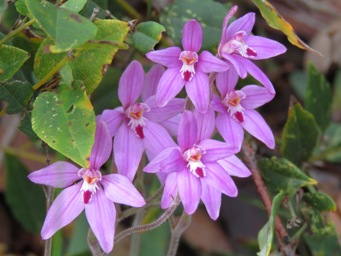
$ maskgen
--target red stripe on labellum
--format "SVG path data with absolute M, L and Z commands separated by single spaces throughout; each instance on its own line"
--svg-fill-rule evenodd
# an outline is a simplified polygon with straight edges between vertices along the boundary
M 243 122 L 244 120 L 244 116 L 242 112 L 239 111 L 235 113 L 235 115 L 236 119 L 240 122 Z
M 91 199 L 92 195 L 91 191 L 87 190 L 88 191 L 84 191 L 83 194 L 83 202 L 86 204 L 88 204 Z
M 183 74 L 183 78 L 186 82 L 190 81 L 191 77 L 191 72 L 187 71 L 186 70 Z
M 198 177 L 203 178 L 205 175 L 203 169 L 198 167 L 195 171 L 195 173 L 196 173 Z
M 136 133 L 140 139 L 143 139 L 144 138 L 143 127 L 144 126 L 138 125 L 135 129 Z

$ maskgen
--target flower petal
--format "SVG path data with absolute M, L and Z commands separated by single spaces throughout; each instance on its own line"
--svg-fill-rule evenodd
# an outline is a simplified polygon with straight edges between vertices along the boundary
M 177 68 L 180 70 L 182 63 L 179 59 L 180 55 L 182 51 L 179 47 L 170 47 L 165 49 L 148 52 L 146 55 L 147 58 L 156 63 L 160 64 L 169 68 Z
M 208 185 L 204 182 L 202 184 L 202 194 L 201 198 L 211 219 L 216 220 L 219 216 L 221 204 L 221 192 Z
M 219 113 L 216 119 L 216 127 L 218 131 L 223 138 L 226 142 L 230 143 L 236 147 L 237 147 L 237 151 L 239 151 L 244 137 L 244 132 L 242 126 L 234 120 L 233 119 L 228 113 L 221 114 Z
M 59 161 L 39 170 L 33 172 L 28 175 L 28 178 L 33 182 L 39 184 L 50 186 L 57 188 L 63 188 L 69 186 L 79 179 L 81 178 L 78 175 L 79 168 L 70 163 L 62 161 Z
M 180 121 L 179 126 L 177 140 L 178 138 L 178 144 L 182 150 L 186 150 L 191 147 L 196 143 L 197 135 L 197 124 L 194 115 L 191 111 L 184 111 L 184 112 Z
M 249 177 L 251 174 L 250 170 L 246 167 L 244 163 L 236 156 L 234 155 L 232 155 L 228 157 L 220 160 L 218 160 L 218 162 L 229 175 L 239 177 Z
M 222 56 L 227 60 L 230 65 L 230 70 L 232 65 L 240 77 L 244 79 L 247 75 L 247 71 L 245 66 L 244 65 L 242 61 L 245 58 L 243 57 L 242 57 L 237 54 L 230 54 L 222 53 Z
M 136 173 L 139 164 L 141 159 L 144 148 L 143 141 L 139 138 L 136 135 L 125 123 L 119 129 L 114 139 L 114 160 L 117 167 L 119 173 L 126 176 L 130 180 L 132 181 Z
M 243 128 L 249 132 L 252 135 L 261 141 L 268 147 L 271 149 L 275 149 L 275 142 L 273 134 L 270 128 L 267 124 L 263 118 L 257 111 L 253 110 L 245 110 L 244 112 L 245 118 L 244 122 L 242 124 Z
M 85 206 L 85 213 L 89 223 L 90 227 L 104 252 L 108 253 L 113 250 L 115 230 L 116 210 L 114 204 L 110 200 L 106 198 L 102 189 L 99 189 L 93 197 L 91 202 Z
M 182 43 L 184 50 L 188 51 L 197 52 L 199 51 L 202 45 L 203 34 L 202 29 L 200 23 L 193 19 L 188 21 L 187 21 L 184 26 L 182 32 Z
M 201 141 L 205 139 L 207 139 L 211 137 L 214 131 L 215 125 L 215 114 L 213 108 L 210 106 L 207 112 L 203 114 L 197 111 L 194 111 L 194 115 L 197 122 L 198 132 L 197 137 L 197 141 Z
M 125 176 L 118 174 L 112 174 L 103 176 L 101 183 L 104 187 L 104 192 L 106 197 L 110 200 L 116 203 L 123 204 L 135 207 L 140 207 L 145 205 L 145 201 L 141 195 L 132 183 Z
M 233 145 L 228 143 L 215 140 L 211 139 L 206 139 L 202 141 L 198 144 L 201 146 L 206 150 L 206 154 L 203 154 L 201 157 L 202 162 L 206 163 L 209 162 L 214 162 L 218 160 L 229 156 L 235 153 L 236 153 L 236 147 Z
M 228 27 L 229 22 L 230 20 L 236 12 L 238 10 L 238 6 L 237 5 L 233 5 L 228 11 L 224 18 L 222 32 L 221 40 L 219 44 L 218 51 L 219 54 L 221 54 L 221 52 L 220 50 L 224 43 L 226 43 L 225 39 L 226 40 L 227 40 L 226 35 Z
M 154 65 L 149 71 L 146 75 L 145 78 L 143 89 L 141 94 L 141 98 L 144 102 L 150 97 L 156 94 L 156 90 L 161 77 L 164 71 L 164 69 L 162 66 L 158 65 Z
M 140 95 L 141 94 L 144 82 L 144 71 L 142 65 L 137 61 L 132 61 L 125 70 L 122 75 L 119 81 L 118 92 L 118 96 L 121 102 L 124 109 L 128 108 L 131 105 L 137 100 Z
M 90 169 L 99 170 L 104 163 L 109 159 L 111 153 L 112 147 L 112 138 L 110 135 L 107 125 L 104 121 L 99 120 L 96 124 L 96 128 L 94 144 L 90 155 Z
M 146 124 L 145 128 L 144 126 L 144 136 L 145 134 L 144 140 L 143 140 L 147 156 L 149 160 L 153 159 L 153 158 L 165 149 L 171 147 L 176 147 L 177 145 L 169 134 L 166 129 L 159 124 L 149 121 Z
M 188 169 L 189 168 L 186 168 L 181 171 L 177 173 L 177 184 L 179 195 L 184 207 L 185 212 L 189 215 L 193 214 L 197 208 L 200 201 L 202 191 L 201 187 L 201 183 L 200 179 L 193 175 Z
M 176 137 L 178 132 L 178 128 L 182 114 L 179 114 L 167 120 L 162 122 L 161 125 L 166 128 L 170 135 Z
M 183 87 L 185 83 L 181 76 L 180 69 L 178 68 L 168 68 L 164 73 L 161 78 L 159 83 L 158 86 L 156 94 L 156 102 L 159 107 L 163 107 L 180 92 Z
M 245 44 L 252 48 L 257 54 L 253 59 L 258 60 L 263 59 L 267 59 L 285 53 L 287 49 L 286 48 L 285 46 L 278 42 L 264 37 L 258 36 L 250 36 L 245 40 Z
M 225 113 L 227 112 L 227 108 L 222 104 L 220 99 L 217 95 L 213 94 L 212 96 L 212 100 L 211 103 L 214 110 L 215 111 L 219 113 Z
M 102 120 L 106 122 L 111 136 L 113 137 L 116 135 L 117 131 L 123 120 L 125 116 L 124 112 L 123 107 L 119 107 L 112 110 L 104 110 L 101 116 L 100 120 Z
M 229 91 L 230 93 L 235 87 L 237 83 L 239 78 L 238 74 L 235 69 L 234 66 L 231 66 L 229 70 L 225 72 L 218 73 L 216 79 L 216 83 L 218 91 L 220 92 L 221 98 L 225 98 L 225 97 Z
M 172 203 L 176 196 L 176 181 L 177 173 L 175 172 L 173 172 L 168 174 L 166 179 L 163 194 L 161 200 L 161 205 L 162 209 L 166 209 L 170 207 Z
M 225 41 L 227 41 L 231 40 L 236 33 L 242 31 L 246 32 L 245 37 L 247 37 L 251 32 L 255 22 L 255 14 L 256 13 L 250 12 L 239 18 L 231 23 L 227 29 L 225 37 Z
M 210 95 L 209 80 L 207 74 L 198 71 L 194 76 L 192 80 L 186 83 L 185 87 L 188 95 L 192 102 L 195 107 L 199 112 L 204 113 L 208 110 L 209 100 Z
M 242 99 L 240 103 L 244 109 L 254 109 L 259 107 L 270 101 L 274 98 L 274 95 L 269 93 L 267 89 L 263 87 L 255 85 L 249 85 L 244 87 L 240 90 L 242 91 L 246 94 L 246 98 Z
M 84 208 L 84 202 L 83 204 L 81 193 L 80 194 L 81 183 L 77 184 L 69 187 L 63 190 L 57 197 L 49 209 L 42 228 L 41 235 L 43 239 L 48 239 L 57 231 L 72 222 L 76 217 L 80 215 Z
M 198 60 L 199 58 L 198 62 L 195 67 L 198 71 L 200 71 L 204 73 L 221 72 L 226 71 L 229 69 L 229 65 L 224 61 L 219 59 L 216 57 L 211 53 L 207 51 L 204 51 L 199 55 Z

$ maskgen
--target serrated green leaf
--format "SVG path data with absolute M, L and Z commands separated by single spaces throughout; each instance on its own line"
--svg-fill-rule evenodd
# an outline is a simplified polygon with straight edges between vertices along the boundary
M 163 26 L 158 23 L 151 21 L 147 21 L 149 22 L 144 22 L 137 25 L 136 30 L 132 36 L 132 40 L 134 47 L 140 51 L 144 54 L 152 50 L 153 50 L 154 46 L 161 40 L 162 34 L 165 30 L 164 26 Z
M 12 155 L 5 154 L 5 165 L 7 181 L 6 182 L 5 199 L 17 221 L 19 221 L 25 229 L 35 234 L 39 234 L 45 217 L 45 197 L 42 188 L 33 183 L 28 180 L 27 175 L 29 174 L 27 168 L 21 163 L 19 159 Z
M 277 193 L 280 191 L 284 191 L 287 194 L 292 194 L 296 192 L 298 188 L 311 184 L 316 184 L 316 181 L 308 176 L 287 159 L 281 158 L 271 157 L 273 158 L 262 158 L 258 163 L 259 168 L 261 172 L 262 176 L 269 188 L 272 192 Z
M 64 155 L 83 167 L 87 167 L 90 154 L 94 142 L 95 124 L 95 115 L 91 104 L 88 98 L 82 89 L 75 86 L 74 88 L 62 87 L 59 93 L 53 92 L 46 92 L 39 95 L 34 102 L 34 107 L 32 113 L 32 126 L 35 133 L 52 148 Z
M 335 211 L 336 209 L 336 205 L 334 201 L 331 197 L 326 194 L 322 192 L 317 192 L 313 193 L 305 193 L 303 199 L 310 205 L 316 209 L 321 212 L 324 211 Z
M 60 7 L 60 8 L 64 8 L 69 10 L 70 11 L 79 13 L 77 12 L 80 12 L 82 10 L 87 2 L 87 0 L 68 0 L 68 1 L 63 3 Z
M 0 82 L 4 82 L 8 80 L 13 77 L 13 76 L 20 68 L 26 61 L 30 56 L 31 55 L 27 52 L 21 49 L 12 46 L 6 45 L 0 45 Z
M 302 107 L 299 103 L 292 100 L 290 106 L 288 114 L 288 118 L 283 131 L 282 135 L 281 152 L 283 156 L 291 161 L 297 165 L 308 159 L 311 155 L 313 150 L 316 145 L 319 134 L 319 129 L 313 116 L 313 115 L 304 109 Z
M 305 100 L 305 105 L 307 110 L 312 113 L 315 119 L 317 124 L 318 124 L 322 131 L 325 130 L 331 121 L 332 111 L 332 92 L 330 86 L 323 75 L 314 67 L 312 63 L 308 63 L 308 77 L 307 90 Z
M 227 11 L 227 7 L 217 2 L 210 0 L 176 0 L 170 5 L 166 7 L 160 17 L 161 24 L 163 24 L 166 28 L 167 34 L 174 40 L 177 45 L 180 45 L 182 36 L 181 33 L 183 27 L 186 21 L 192 19 L 196 19 L 201 25 L 203 29 L 204 38 L 203 39 L 203 49 L 217 48 L 221 38 L 222 23 Z
M 26 0 L 27 8 L 37 21 L 45 32 L 53 38 L 55 42 L 55 44 L 48 47 L 45 50 L 57 53 L 68 51 L 82 45 L 89 40 L 94 38 L 97 32 L 97 28 L 91 21 L 80 15 L 74 12 L 72 12 L 66 9 L 58 8 L 52 4 L 46 1 L 39 2 L 36 0 Z
M 0 86 L 0 100 L 4 100 L 7 102 L 6 113 L 9 114 L 13 114 L 22 112 L 25 110 L 29 100 L 30 100 L 33 95 L 34 91 L 29 83 L 20 81 L 14 81 L 14 82 L 2 84 Z

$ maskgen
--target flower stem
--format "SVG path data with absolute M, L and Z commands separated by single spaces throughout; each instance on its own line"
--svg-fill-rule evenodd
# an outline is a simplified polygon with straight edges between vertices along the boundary
M 4 38 L 0 40 L 0 45 L 4 44 L 7 41 L 16 34 L 18 33 L 27 27 L 33 24 L 36 20 L 34 17 L 33 19 L 32 19 L 15 29 L 9 32 Z
M 183 213 L 180 218 L 177 224 L 176 224 L 175 228 L 172 228 L 171 240 L 167 254 L 167 256 L 175 256 L 178 248 L 179 243 L 181 236 L 183 233 L 189 226 L 191 222 L 191 216 L 190 216 L 185 213 Z
M 130 5 L 127 1 L 123 0 L 116 0 L 117 4 L 118 4 L 133 18 L 140 20 L 142 20 L 142 16 L 136 11 L 134 7 Z

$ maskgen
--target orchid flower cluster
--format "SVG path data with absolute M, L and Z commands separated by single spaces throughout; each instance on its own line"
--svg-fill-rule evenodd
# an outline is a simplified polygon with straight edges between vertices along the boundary
M 232 197 L 237 196 L 238 190 L 231 176 L 248 177 L 251 173 L 236 155 L 240 151 L 244 135 L 244 129 L 271 149 L 275 147 L 274 137 L 271 130 L 262 117 L 255 109 L 272 100 L 275 94 L 274 88 L 267 76 L 251 61 L 270 58 L 285 52 L 286 48 L 278 42 L 251 34 L 255 19 L 255 13 L 249 13 L 228 25 L 230 19 L 236 11 L 237 7 L 233 7 L 228 13 L 224 21 L 222 36 L 217 56 L 207 51 L 200 52 L 203 36 L 201 25 L 197 20 L 188 20 L 182 30 L 182 48 L 172 47 L 147 53 L 147 59 L 162 65 L 155 65 L 145 76 L 142 65 L 137 61 L 132 61 L 121 76 L 118 89 L 118 96 L 122 106 L 109 110 L 105 110 L 97 119 L 95 138 L 88 166 L 77 167 L 67 162 L 60 161 L 32 173 L 27 177 L 33 182 L 63 189 L 48 211 L 41 233 L 43 239 L 48 239 L 58 230 L 71 222 L 84 210 L 91 229 L 104 252 L 109 253 L 113 248 L 115 229 L 117 204 L 124 204 L 134 207 L 141 207 L 145 205 L 145 200 L 132 183 L 140 164 L 144 151 L 149 161 L 143 168 L 144 172 L 157 174 L 164 188 L 161 200 L 161 208 L 168 209 L 178 195 L 187 215 L 194 214 L 201 199 L 210 217 L 215 221 L 219 215 L 222 194 Z M 244 79 L 249 73 L 264 86 L 248 85 L 241 88 L 236 88 L 239 77 Z M 101 168 L 112 155 L 118 173 L 102 175 Z M 184 87 L 189 98 L 175 98 Z M 212 139 L 216 129 L 224 141 Z M 217 91 L 212 93 L 214 79 Z

